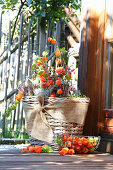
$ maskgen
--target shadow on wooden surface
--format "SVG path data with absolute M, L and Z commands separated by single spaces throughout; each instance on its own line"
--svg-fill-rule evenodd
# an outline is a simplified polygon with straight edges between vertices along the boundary
M 84 169 L 88 170 L 97 169 L 113 169 L 113 155 L 110 155 L 106 153 L 105 154 L 96 152 L 97 153 L 91 154 L 80 154 L 61 156 L 57 153 L 59 152 L 51 153 L 42 153 L 38 154 L 34 153 L 22 153 L 22 150 L 20 149 L 16 149 L 12 151 L 9 149 L 7 150 L 0 150 L 0 169 L 4 170 L 7 169 L 20 169 L 24 170 L 25 169 L 29 170 L 34 169 L 50 169 L 54 170 L 59 169 L 57 170 L 63 169 L 67 170 L 72 169 L 77 169 L 81 170 Z

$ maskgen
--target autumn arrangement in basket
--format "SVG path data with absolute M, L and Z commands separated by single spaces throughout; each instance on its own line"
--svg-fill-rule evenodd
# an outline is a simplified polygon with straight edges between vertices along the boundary
M 39 88 L 45 92 L 44 94 L 46 94 L 46 97 L 72 97 L 83 97 L 83 95 L 81 95 L 80 91 L 73 88 L 72 83 L 72 75 L 71 77 L 72 72 L 75 72 L 75 69 L 70 69 L 72 68 L 68 66 L 68 52 L 63 48 L 60 49 L 57 44 L 56 39 L 49 37 L 48 40 L 48 42 L 53 44 L 54 46 L 55 44 L 56 50 L 54 56 L 54 68 L 53 66 L 49 66 L 48 63 L 49 50 L 43 51 L 41 57 L 36 57 L 31 67 L 31 71 L 33 72 L 32 77 L 32 79 L 40 83 L 38 85 L 34 84 L 30 81 L 27 82 L 27 85 L 24 84 L 22 85 L 18 88 L 20 92 L 20 93 L 16 95 L 16 100 L 11 104 L 9 106 L 6 110 L 6 117 L 8 117 L 10 115 L 11 111 L 16 109 L 16 105 L 21 102 L 20 101 L 23 96 L 27 96 L 29 95 L 31 96 L 36 95 L 36 89 Z
M 43 57 L 36 57 L 36 58 L 33 65 L 32 66 L 33 75 L 33 79 L 37 79 L 37 77 L 40 81 L 40 84 L 41 88 L 49 90 L 48 97 L 63 97 L 71 95 L 76 96 L 80 96 L 80 90 L 79 92 L 72 88 L 72 84 L 71 73 L 75 71 L 75 70 L 70 68 L 68 65 L 68 52 L 64 49 L 66 48 L 59 49 L 59 48 L 55 39 L 53 37 L 53 39 L 49 37 L 48 40 L 50 43 L 55 44 L 57 49 L 56 48 L 54 59 L 55 57 L 55 65 L 54 67 L 50 66 L 48 66 L 48 57 L 49 51 L 43 51 L 42 56 Z M 69 93 L 70 91 L 70 95 Z

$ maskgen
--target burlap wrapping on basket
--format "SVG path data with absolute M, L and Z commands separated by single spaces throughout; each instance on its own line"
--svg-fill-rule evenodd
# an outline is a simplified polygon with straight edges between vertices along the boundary
M 53 140 L 53 133 L 52 129 L 46 119 L 46 117 L 43 111 L 47 112 L 47 114 L 49 114 L 54 118 L 63 121 L 72 122 L 80 124 L 84 124 L 85 117 L 87 112 L 89 100 L 88 102 L 82 102 L 82 105 L 80 104 L 81 102 L 75 98 L 70 98 L 66 97 L 62 98 L 48 98 L 48 104 L 46 105 L 44 105 L 44 97 L 42 94 L 36 99 L 39 101 L 36 105 L 32 103 L 32 104 L 27 103 L 23 101 L 23 107 L 26 115 L 27 123 L 27 128 L 28 132 L 32 137 L 51 143 Z

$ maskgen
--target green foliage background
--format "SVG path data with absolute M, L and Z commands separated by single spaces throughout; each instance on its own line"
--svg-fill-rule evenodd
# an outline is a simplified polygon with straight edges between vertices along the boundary
M 37 17 L 42 25 L 42 26 L 49 21 L 51 21 L 51 26 L 55 25 L 53 24 L 60 20 L 61 19 L 65 20 L 66 16 L 66 12 L 65 14 L 64 9 L 66 7 L 70 7 L 74 9 L 75 11 L 75 13 L 71 15 L 74 16 L 76 16 L 76 10 L 81 9 L 81 0 L 0 0 L 0 4 L 3 13 L 7 11 L 7 10 L 16 11 L 17 13 L 17 15 L 13 24 L 14 26 L 14 31 L 15 33 L 15 28 L 18 21 L 18 19 L 21 13 L 24 13 L 28 20 L 30 19 L 32 20 L 32 24 L 36 23 Z M 67 16 L 67 21 L 69 21 L 69 19 Z M 27 26 L 27 21 L 26 19 L 26 25 L 24 26 Z

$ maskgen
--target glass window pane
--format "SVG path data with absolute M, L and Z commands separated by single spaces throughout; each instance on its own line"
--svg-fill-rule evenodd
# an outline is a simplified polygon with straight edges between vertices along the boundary
M 113 109 L 113 43 L 109 43 L 108 46 L 108 56 L 107 69 L 107 73 L 106 88 L 106 108 L 109 109 Z

